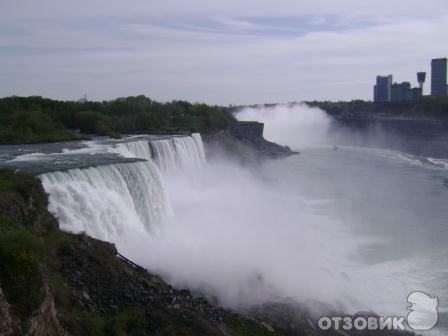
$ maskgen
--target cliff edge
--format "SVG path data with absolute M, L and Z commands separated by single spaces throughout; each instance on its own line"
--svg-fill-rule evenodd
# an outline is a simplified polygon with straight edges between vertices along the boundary
M 263 136 L 264 128 L 264 124 L 256 121 L 239 121 L 233 126 L 224 130 L 212 133 L 208 133 L 202 134 L 205 149 L 207 157 L 213 157 L 219 155 L 224 155 L 245 164 L 258 163 L 268 159 L 275 159 L 289 156 L 297 153 L 293 151 L 287 146 L 283 146 L 266 140 Z

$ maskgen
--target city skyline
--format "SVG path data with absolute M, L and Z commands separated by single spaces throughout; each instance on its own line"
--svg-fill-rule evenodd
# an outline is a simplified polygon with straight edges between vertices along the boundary
M 178 0 L 160 2 L 134 1 L 131 6 L 118 1 L 95 0 L 94 4 L 84 1 L 65 3 L 54 0 L 44 0 L 40 2 L 4 0 L 0 5 L 0 96 L 35 94 L 58 99 L 77 99 L 86 93 L 91 100 L 106 100 L 121 96 L 144 94 L 157 100 L 165 101 L 180 99 L 225 105 L 312 100 L 331 100 L 372 99 L 372 78 L 381 73 L 393 73 L 397 82 L 410 81 L 416 86 L 415 71 L 430 71 L 429 59 L 448 56 L 446 41 L 448 28 L 448 8 L 442 0 L 394 2 L 382 0 L 376 2 L 345 0 L 336 4 L 332 1 L 316 0 L 312 4 L 301 1 L 248 1 L 243 4 L 235 0 L 217 3 L 203 0 L 192 0 L 187 8 Z M 428 80 L 425 95 L 429 92 Z
M 377 75 L 375 84 L 373 87 L 373 101 L 381 103 L 389 102 L 415 101 L 426 95 L 425 94 L 426 71 L 417 71 L 416 75 L 418 86 L 413 88 L 410 81 L 396 82 L 393 79 L 393 74 L 383 75 Z M 448 96 L 447 59 L 446 57 L 442 58 L 436 58 L 431 60 L 430 82 L 430 96 Z

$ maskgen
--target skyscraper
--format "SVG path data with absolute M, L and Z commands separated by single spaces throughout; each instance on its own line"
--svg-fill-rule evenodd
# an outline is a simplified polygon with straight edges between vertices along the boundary
M 447 90 L 448 92 L 447 83 L 447 58 L 440 58 L 436 59 L 433 59 L 431 63 L 431 96 L 447 96 Z
M 391 99 L 391 91 L 392 79 L 392 75 L 387 75 L 389 76 L 377 76 L 376 79 L 376 84 L 374 87 L 374 102 L 389 102 Z

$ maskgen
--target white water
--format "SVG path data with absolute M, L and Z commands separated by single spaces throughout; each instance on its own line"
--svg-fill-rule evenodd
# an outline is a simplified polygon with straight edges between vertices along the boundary
M 163 275 L 177 286 L 201 290 L 217 296 L 223 304 L 231 306 L 253 304 L 280 297 L 290 297 L 300 301 L 311 299 L 342 305 L 349 312 L 372 309 L 378 312 L 405 312 L 407 294 L 414 290 L 427 290 L 431 294 L 446 297 L 443 272 L 447 260 L 443 244 L 443 222 L 447 215 L 445 204 L 447 190 L 428 167 L 411 164 L 393 153 L 380 150 L 316 148 L 306 150 L 299 156 L 268 163 L 256 174 L 225 160 L 206 163 L 200 136 L 151 141 L 148 147 L 144 141 L 117 145 L 112 149 L 126 157 L 149 158 L 148 162 L 115 165 L 42 175 L 45 188 L 50 194 L 50 210 L 58 216 L 63 229 L 75 232 L 85 231 L 95 237 L 115 242 L 121 252 L 137 262 Z M 166 226 L 163 218 L 169 216 L 172 207 L 175 217 Z M 431 260 L 437 260 L 441 268 L 437 271 Z M 443 178 L 445 169 L 435 172 Z M 435 243 L 440 250 L 428 248 Z M 154 234 L 155 228 L 160 228 L 161 234 Z M 269 134 L 281 134 L 277 129 Z
M 172 217 L 172 211 L 160 170 L 152 160 L 151 146 L 162 149 L 169 149 L 169 152 L 156 152 L 155 157 L 163 170 L 187 169 L 199 169 L 206 162 L 201 139 L 197 133 L 190 137 L 179 137 L 171 139 L 152 141 L 143 140 L 131 141 L 108 146 L 92 145 L 97 150 L 115 152 L 127 158 L 135 158 L 147 160 L 144 162 L 115 164 L 84 169 L 74 169 L 62 172 L 52 172 L 41 175 L 44 188 L 50 195 L 50 200 L 49 210 L 57 216 L 62 229 L 72 232 L 85 232 L 97 238 L 120 243 L 122 236 L 130 233 L 134 234 L 159 231 L 162 224 Z M 173 155 L 165 159 L 165 154 Z
M 144 159 L 150 161 L 152 158 L 151 150 L 150 149 L 149 142 L 145 140 L 139 140 L 137 141 L 128 142 L 119 144 L 111 151 L 115 151 L 125 157 L 132 158 L 137 158 Z
M 205 157 L 202 140 L 199 134 L 193 134 L 192 137 L 175 137 L 170 139 L 151 141 L 150 145 L 154 153 L 154 158 L 157 164 L 162 171 L 171 171 L 179 170 L 184 172 L 187 171 L 196 171 L 201 169 L 205 162 Z
M 95 167 L 43 174 L 41 178 L 45 189 L 50 195 L 50 200 L 49 210 L 57 216 L 62 229 L 72 232 L 85 232 L 97 238 L 110 241 L 115 241 L 128 231 L 143 232 L 153 230 L 169 217 L 170 209 L 160 173 L 155 165 L 148 161 Z

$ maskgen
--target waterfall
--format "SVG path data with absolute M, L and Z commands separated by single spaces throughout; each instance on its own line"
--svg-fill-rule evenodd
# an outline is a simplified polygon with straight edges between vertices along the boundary
M 75 169 L 46 173 L 40 176 L 43 185 L 49 196 L 49 210 L 58 218 L 60 226 L 63 230 L 77 233 L 83 231 L 96 238 L 115 242 L 128 232 L 153 232 L 172 216 L 171 206 L 164 185 L 162 173 L 176 169 L 190 171 L 200 169 L 205 162 L 205 156 L 202 141 L 199 134 L 194 134 L 190 137 L 178 137 L 156 141 L 140 140 L 120 143 L 106 148 L 107 151 L 117 153 L 124 157 L 143 159 L 147 161 L 128 163 L 120 163 L 83 169 Z
M 200 161 L 205 164 L 206 158 L 203 144 L 202 139 L 199 133 L 193 133 L 192 136 L 192 138 L 194 142 L 198 152 Z
M 132 158 L 138 158 L 147 160 L 151 160 L 151 152 L 148 141 L 144 140 L 137 140 L 139 141 L 134 141 L 123 143 L 118 144 L 115 148 L 111 149 L 111 151 L 116 152 L 121 155 L 125 157 Z
M 60 227 L 64 230 L 72 232 L 80 232 L 84 231 L 97 238 L 110 241 L 114 241 L 122 235 L 126 230 L 132 230 L 136 232 L 151 231 L 163 222 L 171 213 L 170 207 L 159 171 L 151 161 L 122 164 L 117 164 L 58 172 L 47 173 L 40 176 L 44 187 L 49 195 L 49 209 L 59 220 Z
M 157 164 L 161 170 L 166 171 L 175 166 L 176 159 L 175 156 L 174 149 L 172 144 L 172 140 L 157 140 L 149 142 L 152 150 L 153 150 L 155 160 Z
M 158 166 L 163 172 L 176 170 L 185 171 L 196 171 L 202 168 L 205 162 L 205 155 L 202 140 L 199 134 L 195 133 L 187 137 L 177 137 L 161 140 L 150 141 L 150 146 L 153 152 L 154 158 Z
M 110 149 L 110 150 L 128 158 L 138 158 L 148 160 L 154 160 L 162 172 L 179 171 L 196 171 L 202 168 L 205 162 L 205 152 L 200 134 L 195 133 L 190 136 L 180 137 L 175 137 L 167 139 L 155 140 L 150 141 L 142 140 L 121 143 Z

